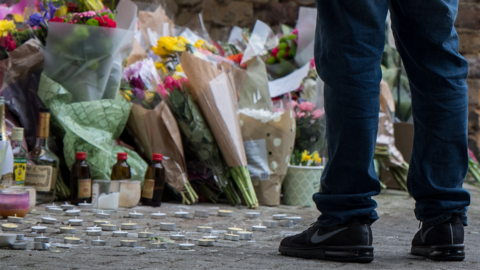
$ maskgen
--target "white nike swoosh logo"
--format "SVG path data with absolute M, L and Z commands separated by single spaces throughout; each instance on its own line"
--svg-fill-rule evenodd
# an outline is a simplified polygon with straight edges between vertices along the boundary
M 420 232 L 420 235 L 422 243 L 425 243 L 425 238 L 428 233 L 432 228 L 433 230 L 433 227 L 430 228 L 426 231 L 424 233 Z
M 339 229 L 335 231 L 325 234 L 321 236 L 318 236 L 318 229 L 317 232 L 312 236 L 311 241 L 313 244 L 319 243 L 342 231 L 348 228 L 345 228 L 347 227 L 340 229 Z

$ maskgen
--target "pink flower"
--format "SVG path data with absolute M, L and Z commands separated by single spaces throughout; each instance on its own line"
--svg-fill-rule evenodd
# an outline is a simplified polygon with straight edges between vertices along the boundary
M 315 106 L 313 103 L 306 101 L 308 102 L 304 102 L 298 105 L 298 108 L 302 111 L 308 112 L 313 111 L 313 110 Z
M 298 29 L 294 29 L 291 33 L 291 34 L 298 35 Z
M 315 58 L 312 58 L 310 61 L 310 68 L 313 69 L 314 69 L 316 65 L 315 64 Z
M 176 87 L 176 89 L 181 90 L 182 88 L 179 82 L 180 81 L 175 80 L 172 76 L 167 76 L 164 81 L 165 87 L 167 89 L 171 91 L 173 91 Z
M 321 117 L 323 115 L 323 111 L 320 109 L 316 109 L 318 110 L 314 110 L 312 114 L 313 115 L 313 119 L 317 119 Z
M 293 109 L 294 108 L 299 105 L 298 104 L 296 101 L 291 101 L 291 105 Z
M 305 116 L 305 113 L 303 112 L 299 112 L 301 113 L 296 113 L 296 118 L 301 118 Z
M 168 93 L 165 89 L 162 84 L 158 84 L 158 88 L 157 91 L 159 95 L 165 98 L 168 97 Z
M 271 53 L 271 54 L 273 57 L 277 57 L 277 55 L 279 51 L 278 47 L 277 47 L 273 49 Z

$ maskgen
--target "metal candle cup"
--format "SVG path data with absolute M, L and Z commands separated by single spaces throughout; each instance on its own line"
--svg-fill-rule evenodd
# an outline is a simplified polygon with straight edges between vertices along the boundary
M 1 229 L 2 227 L 2 231 L 17 231 L 18 229 L 18 225 L 13 224 L 9 223 L 10 224 L 2 224 Z
M 25 242 L 16 242 L 11 244 L 11 248 L 15 250 L 23 250 L 27 248 L 27 243 Z
M 244 231 L 240 231 L 235 233 L 239 235 L 240 240 L 251 240 L 252 238 L 252 232 Z
M 75 226 L 82 226 L 83 224 L 83 220 L 79 219 L 78 220 L 76 216 L 75 219 L 69 219 L 68 222 L 70 225 Z
M 243 231 L 243 229 L 241 228 L 233 227 L 229 227 L 231 228 L 227 228 L 228 233 L 230 234 L 235 233 L 239 231 Z
M 233 217 L 233 211 L 229 210 L 219 210 L 218 212 L 218 216 L 223 217 Z
M 101 227 L 100 227 L 96 225 L 92 227 L 87 227 L 86 230 L 101 230 Z
M 199 246 L 214 246 L 215 244 L 215 240 L 211 239 L 200 239 L 198 240 Z
M 116 230 L 116 225 L 112 224 L 101 224 L 100 227 L 102 231 L 112 231 Z
M 278 223 L 279 226 L 284 227 L 291 227 L 293 226 L 293 222 L 290 220 L 280 220 Z
M 185 239 L 185 235 L 182 235 L 179 234 L 175 235 L 170 235 L 170 239 L 175 240 L 183 240 Z
M 158 212 L 159 213 L 152 213 L 151 216 L 152 219 L 164 219 L 166 218 L 166 214 Z
M 224 239 L 227 240 L 235 241 L 239 241 L 240 237 L 240 236 L 236 234 L 232 234 L 226 233 L 228 234 L 224 234 Z
M 50 212 L 54 214 L 63 214 L 64 210 L 63 212 L 63 209 L 55 207 L 51 207 L 53 208 L 50 208 L 46 211 L 49 212 Z
M 96 215 L 94 216 L 101 218 L 109 218 L 110 216 L 111 215 L 107 213 L 103 213 L 103 211 L 100 213 L 96 213 Z
M 209 217 L 209 211 L 203 210 L 195 210 L 195 217 L 205 217 L 203 218 Z
M 66 203 L 59 206 L 64 210 L 73 210 L 75 206 L 73 205 L 71 205 L 65 202 Z
M 146 232 L 139 232 L 138 234 L 138 238 L 149 238 L 154 237 L 154 233 L 153 232 L 149 232 L 145 231 Z
M 281 220 L 283 219 L 288 215 L 284 214 L 274 214 L 276 215 L 272 215 L 272 219 L 275 220 Z
M 64 239 L 64 243 L 69 244 L 79 244 L 80 242 L 80 238 L 74 237 L 65 237 Z
M 103 224 L 108 224 L 109 222 L 110 221 L 102 220 L 95 220 L 94 223 L 94 225 L 98 225 L 96 226 Z
M 175 229 L 175 223 L 160 223 L 160 229 L 163 231 L 174 231 Z
M 92 240 L 91 243 L 92 246 L 104 246 L 106 245 L 106 241 L 104 240 L 96 239 L 98 240 Z
M 137 213 L 134 211 L 133 213 L 129 213 L 129 217 L 131 218 L 138 219 L 143 218 L 143 214 L 141 213 Z
M 100 236 L 102 235 L 102 231 L 100 230 L 88 230 L 86 231 L 87 235 L 92 236 Z
M 34 238 L 34 242 L 39 242 L 46 243 L 50 242 L 50 238 L 48 237 L 46 237 L 42 235 L 43 236 L 39 236 Z
M 46 232 L 47 227 L 41 226 L 33 226 L 31 227 L 32 231 L 42 233 L 42 232 Z
M 179 248 L 182 250 L 192 250 L 194 246 L 194 244 L 186 243 L 182 243 L 184 244 L 179 244 Z
M 65 211 L 65 214 L 68 216 L 77 216 L 81 215 L 81 211 L 77 209 L 71 209 L 73 210 L 69 210 Z
M 212 227 L 204 226 L 197 226 L 197 232 L 202 232 L 209 233 L 213 232 L 213 228 Z
M 119 230 L 121 231 L 114 231 L 113 234 L 114 237 L 126 237 L 128 236 L 128 232 L 123 231 Z
M 60 227 L 60 231 L 61 233 L 74 234 L 76 233 L 76 228 L 72 227 L 68 226 L 70 227 Z
M 41 242 L 34 242 L 34 250 L 49 250 L 50 248 L 50 244 Z
M 88 203 L 87 204 L 85 200 L 84 203 L 78 203 L 77 207 L 82 210 L 87 210 L 92 208 L 92 204 Z
M 16 240 L 18 241 L 19 240 L 24 240 L 24 235 L 22 234 L 17 234 Z
M 55 224 L 57 220 L 56 218 L 53 218 L 49 216 L 47 217 L 43 217 L 41 218 L 42 222 L 42 223 L 49 224 Z
M 246 218 L 251 218 L 251 219 L 255 218 L 259 218 L 260 217 L 260 213 L 256 212 L 248 212 L 245 214 Z
M 5 189 L 6 190 L 0 190 L 0 214 L 3 218 L 7 218 L 9 216 L 14 216 L 23 217 L 28 214 L 30 205 L 30 199 L 29 192 L 25 191 L 17 191 Z
M 137 243 L 137 240 L 121 240 L 121 246 L 130 247 L 136 247 Z
M 276 228 L 278 227 L 278 223 L 275 221 L 263 221 L 263 225 L 267 227 L 268 228 Z
M 219 237 L 215 236 L 209 235 L 211 236 L 203 236 L 203 239 L 210 239 L 216 241 L 214 242 L 218 242 L 218 238 Z
M 121 229 L 124 230 L 136 230 L 137 228 L 137 223 L 127 222 L 129 223 L 122 223 L 121 225 Z
M 52 205 L 46 206 L 45 209 L 47 211 L 52 208 L 57 208 L 57 207 L 53 202 Z
M 287 220 L 291 220 L 293 222 L 293 226 L 294 225 L 298 224 L 301 220 L 303 218 L 299 217 L 288 217 L 284 218 Z
M 266 232 L 267 228 L 266 226 L 256 225 L 258 226 L 252 226 L 252 231 L 257 231 Z
M 150 243 L 150 245 L 149 245 L 151 249 L 166 249 L 167 247 L 167 243 L 165 242 L 157 242 L 155 243 Z
M 180 218 L 186 218 L 190 215 L 189 214 L 188 212 L 184 212 L 180 211 L 181 212 L 176 212 L 174 213 L 175 217 Z
M 19 217 L 18 218 L 15 214 L 15 216 L 8 216 L 7 220 L 9 221 L 7 222 L 21 224 L 23 223 L 23 218 Z

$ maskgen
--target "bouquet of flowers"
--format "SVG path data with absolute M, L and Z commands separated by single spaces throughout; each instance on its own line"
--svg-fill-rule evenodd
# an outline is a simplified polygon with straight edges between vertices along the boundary
M 295 145 L 294 149 L 302 152 L 306 150 L 308 152 L 322 151 L 326 145 L 326 119 L 322 109 L 315 109 L 315 105 L 311 102 L 301 100 L 298 102 L 292 101 L 295 109 L 295 116 L 297 125 L 296 130 Z
M 290 165 L 301 166 L 321 166 L 322 164 L 322 159 L 319 155 L 317 151 L 310 153 L 306 150 L 302 152 L 298 150 L 295 150 L 292 156 L 290 161 Z

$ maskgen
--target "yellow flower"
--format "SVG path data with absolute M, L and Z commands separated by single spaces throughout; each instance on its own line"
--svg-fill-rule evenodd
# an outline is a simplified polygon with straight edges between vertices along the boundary
M 164 64 L 160 62 L 156 62 L 154 63 L 157 70 L 162 70 L 165 75 L 166 73 L 167 72 Z
M 301 162 L 310 161 L 312 158 L 312 156 L 307 154 L 309 153 L 305 150 L 302 154 L 302 158 Z
M 10 30 L 11 31 L 12 31 L 16 29 L 15 23 L 12 21 L 4 20 L 0 20 L 0 36 L 7 36 Z
M 319 156 L 318 152 L 314 152 L 313 157 L 313 159 L 316 164 L 321 163 L 322 160 Z
M 120 92 L 125 99 L 127 99 L 127 101 L 129 101 L 132 99 L 129 97 L 133 96 L 132 92 L 130 90 L 126 90 L 124 91 L 120 91 Z
M 68 10 L 67 6 L 63 5 L 61 6 L 60 6 L 58 10 L 55 13 L 55 17 L 59 17 L 63 16 L 67 14 Z
M 99 12 L 103 10 L 104 6 L 101 0 L 83 0 L 84 4 L 84 11 L 94 11 Z
M 201 39 L 199 39 L 194 45 L 194 47 L 199 48 L 203 48 L 204 44 L 205 46 L 205 41 Z
M 157 46 L 152 48 L 152 51 L 156 54 L 162 57 L 170 55 L 175 53 L 176 52 L 182 52 L 186 50 L 186 46 L 188 42 L 185 38 L 181 37 L 177 37 L 165 36 L 166 37 L 161 37 L 157 42 Z
M 155 93 L 150 91 L 146 91 L 145 94 L 145 102 L 149 103 L 153 102 L 154 96 L 155 98 Z
M 13 14 L 13 18 L 16 23 L 22 23 L 24 19 L 22 15 L 18 14 L 14 13 L 16 14 Z
M 182 67 L 179 63 L 176 67 L 176 72 L 184 72 Z

